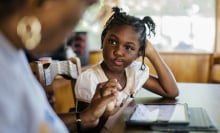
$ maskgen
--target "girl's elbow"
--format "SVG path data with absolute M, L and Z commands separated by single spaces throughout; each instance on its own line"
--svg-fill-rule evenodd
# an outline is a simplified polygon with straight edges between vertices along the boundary
M 175 98 L 179 96 L 179 90 L 177 89 L 173 89 L 173 91 L 172 91 L 168 93 L 167 93 L 166 97 L 169 98 Z
M 178 97 L 179 95 L 179 91 L 177 91 L 173 93 L 172 96 L 174 98 Z

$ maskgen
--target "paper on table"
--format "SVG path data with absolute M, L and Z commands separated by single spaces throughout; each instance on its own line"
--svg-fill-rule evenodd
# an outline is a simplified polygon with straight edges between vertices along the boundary
M 132 115 L 130 119 L 130 120 L 135 121 L 139 121 L 151 123 L 152 122 L 164 122 L 181 123 L 188 123 L 188 115 L 186 111 L 185 105 L 183 104 L 179 104 L 173 105 L 175 104 L 159 105 L 161 104 L 155 105 L 149 105 L 139 104 L 136 108 L 134 113 Z
M 132 114 L 131 120 L 138 120 L 142 121 L 140 120 L 147 121 L 145 120 L 152 121 L 156 121 L 158 118 L 159 113 L 159 109 L 150 110 L 144 105 L 141 104 L 137 106 L 136 110 L 133 115 Z

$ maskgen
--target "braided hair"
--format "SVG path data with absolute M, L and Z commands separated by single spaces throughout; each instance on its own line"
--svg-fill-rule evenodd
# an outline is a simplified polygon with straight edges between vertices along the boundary
M 140 45 L 139 52 L 141 52 L 142 57 L 142 61 L 141 70 L 144 70 L 146 66 L 145 67 L 144 60 L 145 56 L 146 40 L 147 40 L 146 37 L 151 37 L 152 34 L 155 35 L 155 24 L 153 20 L 149 16 L 145 16 L 143 19 L 137 18 L 137 17 L 126 14 L 126 12 L 122 12 L 120 8 L 116 7 L 114 7 L 112 8 L 114 13 L 113 14 L 107 21 L 102 32 L 101 37 L 101 43 L 103 48 L 103 42 L 106 35 L 110 29 L 111 29 L 115 26 L 122 25 L 128 25 L 132 26 L 137 33 L 140 37 L 139 39 Z M 146 27 L 145 25 L 147 25 L 147 29 Z

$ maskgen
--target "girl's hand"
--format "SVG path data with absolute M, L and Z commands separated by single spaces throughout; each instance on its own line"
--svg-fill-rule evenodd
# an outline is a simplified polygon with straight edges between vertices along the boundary
M 153 52 L 157 52 L 156 51 L 152 44 L 149 40 L 146 40 L 146 44 L 147 42 L 145 50 L 146 56 L 146 57 L 150 58 L 151 57 Z
M 111 79 L 108 81 L 104 83 L 106 84 L 103 84 L 103 90 L 112 90 L 110 91 L 104 91 L 102 94 L 104 96 L 110 95 L 112 93 L 111 91 L 114 90 L 118 91 L 119 90 L 121 89 L 121 86 L 116 79 Z M 119 97 L 119 93 L 117 93 L 117 95 L 116 99 L 109 103 L 106 108 L 105 113 L 107 115 L 111 114 L 114 109 L 119 106 L 118 101 Z
M 83 111 L 81 115 L 83 123 L 82 122 L 82 127 L 87 127 L 85 128 L 91 127 L 95 127 L 99 122 L 99 118 L 103 115 L 107 108 L 111 108 L 109 107 L 111 103 L 117 101 L 117 97 L 118 93 L 117 87 L 114 86 L 114 81 L 107 81 L 109 82 L 99 83 L 97 86 L 96 91 L 90 104 L 88 108 L 84 111 Z

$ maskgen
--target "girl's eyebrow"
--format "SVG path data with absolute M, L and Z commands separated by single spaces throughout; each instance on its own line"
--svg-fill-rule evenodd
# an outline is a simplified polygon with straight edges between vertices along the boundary
M 119 38 L 115 35 L 116 34 L 111 33 L 110 32 L 109 37 Z

